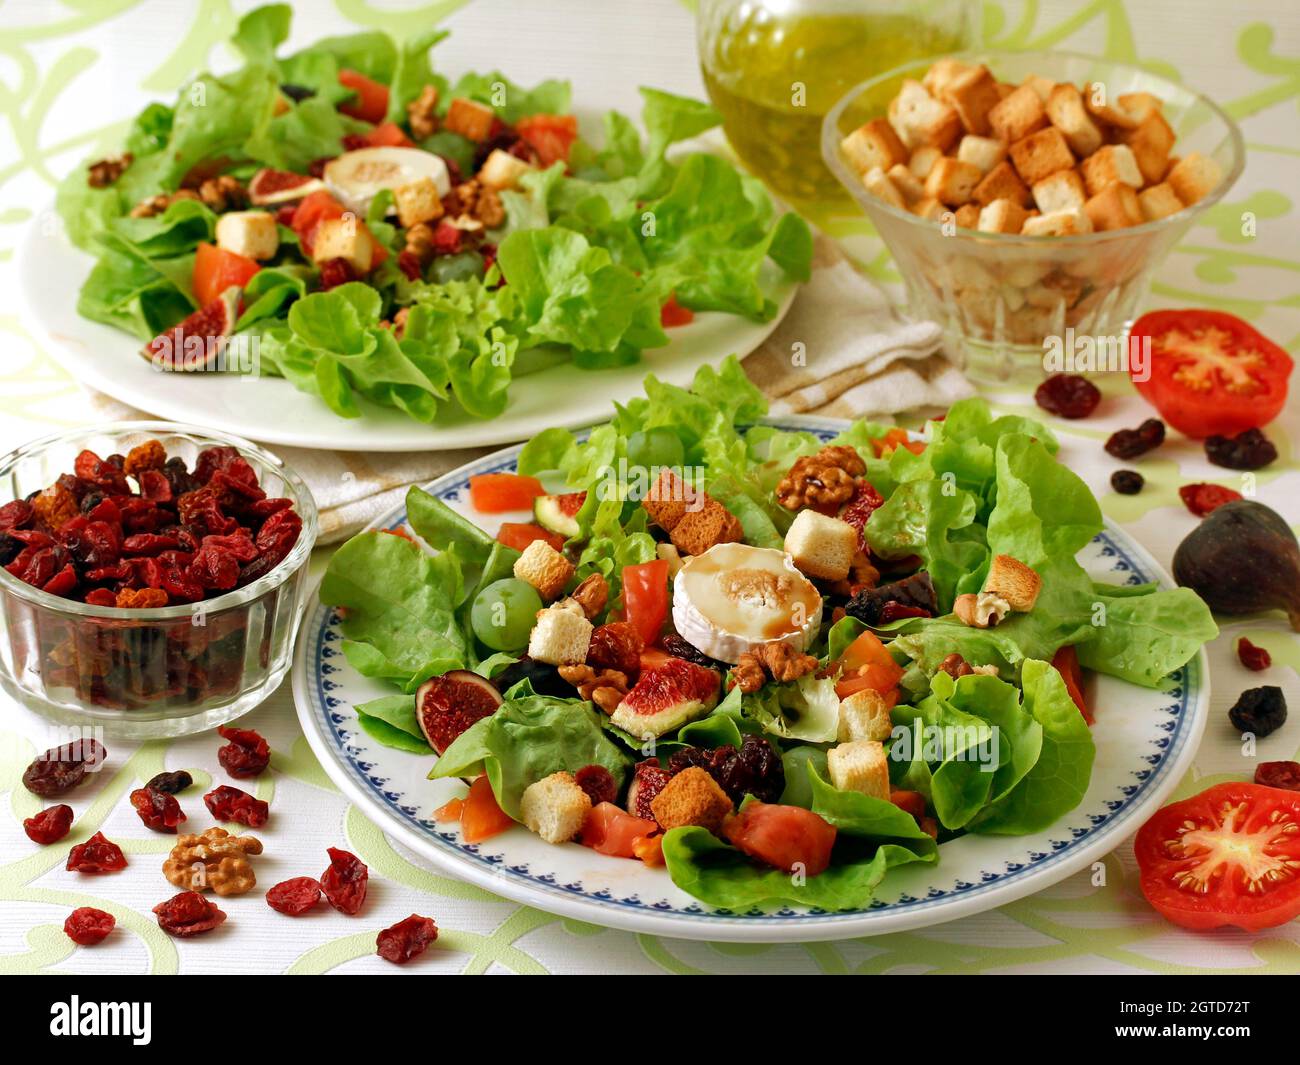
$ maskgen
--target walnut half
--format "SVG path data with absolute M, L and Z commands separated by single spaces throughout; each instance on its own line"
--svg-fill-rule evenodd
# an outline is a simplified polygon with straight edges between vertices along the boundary
M 262 854 L 262 843 L 253 836 L 232 836 L 224 829 L 213 827 L 198 835 L 181 835 L 162 867 L 167 880 L 178 887 L 201 892 L 209 890 L 222 897 L 247 893 L 257 882 L 248 856 Z

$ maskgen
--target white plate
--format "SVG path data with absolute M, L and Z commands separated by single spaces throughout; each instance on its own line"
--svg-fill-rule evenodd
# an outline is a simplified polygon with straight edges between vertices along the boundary
M 888 873 L 867 908 L 836 913 L 792 907 L 742 913 L 713 909 L 674 887 L 664 870 L 650 869 L 635 861 L 603 856 L 578 844 L 549 845 L 520 826 L 477 845 L 462 842 L 457 825 L 434 822 L 432 812 L 465 788 L 458 781 L 425 779 L 435 759 L 382 747 L 358 728 L 353 705 L 393 691 L 352 671 L 339 649 L 341 635 L 337 615 L 312 596 L 298 637 L 293 674 L 294 699 L 305 734 L 329 776 L 371 820 L 444 871 L 505 897 L 557 914 L 635 932 L 697 939 L 765 942 L 822 940 L 875 934 L 932 925 L 1002 905 L 1053 884 L 1113 850 L 1157 808 L 1189 768 L 1205 725 L 1209 698 L 1205 651 L 1173 676 L 1170 690 L 1154 691 L 1099 675 L 1089 695 L 1098 715 L 1093 734 L 1098 754 L 1084 802 L 1046 831 L 1021 837 L 965 836 L 941 846 L 939 863 L 906 865 Z M 1092 576 L 1117 583 L 1171 582 L 1156 562 L 1123 531 L 1109 525 L 1079 556 Z M 519 449 L 510 447 L 433 481 L 428 490 L 489 530 L 517 515 L 478 515 L 468 502 L 468 477 L 473 474 L 514 470 Z M 828 439 L 838 428 L 828 419 L 786 418 L 772 421 L 782 428 L 809 429 Z M 405 519 L 400 506 L 371 527 L 396 529 Z
M 494 419 L 479 420 L 457 413 L 428 426 L 391 409 L 360 400 L 363 416 L 352 420 L 337 416 L 318 397 L 299 391 L 283 379 L 223 374 L 170 374 L 157 371 L 139 353 L 143 343 L 106 325 L 84 319 L 75 311 L 80 287 L 95 261 L 69 241 L 62 227 L 47 224 L 57 217 L 52 205 L 30 224 L 19 246 L 17 272 L 30 319 L 52 354 L 77 380 L 151 415 L 211 427 L 261 442 L 311 448 L 396 452 L 488 446 L 526 439 L 551 425 L 576 429 L 606 419 L 612 403 L 640 393 L 648 371 L 670 383 L 688 386 L 698 368 L 733 353 L 742 358 L 763 342 L 787 312 L 798 287 L 768 259 L 759 280 L 764 293 L 778 305 L 776 317 L 762 324 L 721 312 L 699 313 L 691 324 L 669 330 L 669 345 L 646 351 L 636 365 L 601 371 L 581 371 L 566 363 L 514 379 L 506 412 Z

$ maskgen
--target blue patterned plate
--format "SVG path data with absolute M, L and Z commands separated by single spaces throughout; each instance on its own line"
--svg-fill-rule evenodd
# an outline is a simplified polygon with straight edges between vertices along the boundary
M 465 789 L 458 781 L 426 779 L 434 760 L 381 746 L 358 728 L 353 706 L 392 690 L 351 670 L 340 650 L 339 617 L 312 596 L 297 642 L 292 683 L 298 714 L 308 740 L 329 776 L 371 820 L 442 870 L 505 897 L 561 915 L 636 932 L 696 939 L 764 942 L 845 938 L 928 926 L 1002 905 L 1051 885 L 1112 851 L 1154 811 L 1187 771 L 1204 728 L 1209 698 L 1204 652 L 1173 676 L 1168 691 L 1150 691 L 1110 677 L 1097 677 L 1090 695 L 1098 719 L 1093 731 L 1098 755 L 1085 801 L 1045 832 L 1023 837 L 963 837 L 942 846 L 937 865 L 909 865 L 891 872 L 865 908 L 839 912 L 791 908 L 741 913 L 710 908 L 674 887 L 664 870 L 649 869 L 638 862 L 603 856 L 576 844 L 552 846 L 520 827 L 477 845 L 463 843 L 456 825 L 435 823 L 431 812 Z M 1119 528 L 1109 526 L 1082 552 L 1080 561 L 1095 578 L 1117 583 L 1170 582 L 1157 563 Z M 518 515 L 476 515 L 468 501 L 470 475 L 515 470 L 518 446 L 482 458 L 433 482 L 427 490 L 489 529 Z M 772 420 L 779 428 L 810 430 L 827 439 L 843 426 L 825 419 L 785 418 Z M 401 506 L 372 526 L 395 529 L 406 519 Z

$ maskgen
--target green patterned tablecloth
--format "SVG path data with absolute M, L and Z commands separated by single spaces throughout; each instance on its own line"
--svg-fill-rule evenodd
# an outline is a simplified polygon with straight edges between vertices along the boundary
M 393 970 L 373 955 L 375 931 L 414 911 L 434 916 L 442 930 L 438 945 L 411 972 L 1123 972 L 1300 972 L 1300 923 L 1260 933 L 1188 934 L 1158 919 L 1138 893 L 1131 848 L 1126 842 L 1097 869 L 996 911 L 923 931 L 832 943 L 764 947 L 693 943 L 610 931 L 525 908 L 430 871 L 366 821 L 331 785 L 302 738 L 287 686 L 246 720 L 270 739 L 276 757 L 256 792 L 274 806 L 257 875 L 266 884 L 324 868 L 326 845 L 346 845 L 372 868 L 371 902 L 356 920 L 331 913 L 293 922 L 270 912 L 257 893 L 227 902 L 231 919 L 218 934 L 187 942 L 161 934 L 148 909 L 171 892 L 158 870 L 169 840 L 144 830 L 124 796 L 160 769 L 191 768 L 199 785 L 185 796 L 192 819 L 202 827 L 199 787 L 206 790 L 217 743 L 211 736 L 114 749 L 113 771 L 70 797 L 79 820 L 71 838 L 46 850 L 30 844 L 20 826 L 41 804 L 18 784 L 22 769 L 49 737 L 41 721 L 0 695 L 0 792 L 9 798 L 0 823 L 0 972 L 300 972 Z M 1300 346 L 1300 230 L 1293 190 L 1300 188 L 1300 10 L 1292 0 L 1223 4 L 1207 0 L 1012 2 L 986 4 L 986 38 L 995 45 L 1026 48 L 1065 48 L 1135 62 L 1208 93 L 1243 125 L 1249 153 L 1245 175 L 1226 200 L 1208 212 L 1159 271 L 1151 306 L 1215 306 L 1243 316 L 1293 352 Z M 111 145 L 123 122 L 149 98 L 169 95 L 199 68 L 233 62 L 222 42 L 247 4 L 220 0 L 9 0 L 0 17 L 0 448 L 94 419 L 79 386 L 32 337 L 17 303 L 13 252 L 26 225 L 40 225 L 56 179 L 98 147 Z M 500 67 L 522 82 L 568 75 L 580 103 L 636 112 L 638 83 L 701 95 L 689 7 L 667 0 L 515 2 L 298 2 L 293 44 L 361 25 L 401 34 L 441 19 L 455 32 L 439 58 L 450 72 Z M 1188 442 L 1172 441 L 1142 466 L 1149 486 L 1135 498 L 1112 494 L 1102 442 L 1112 429 L 1138 423 L 1149 410 L 1116 380 L 1097 416 L 1082 426 L 1059 423 L 1065 459 L 1091 483 L 1104 508 L 1165 564 L 1193 522 L 1175 493 L 1188 480 L 1235 484 Z M 1262 682 L 1237 664 L 1231 647 L 1241 631 L 1272 652 L 1275 665 L 1264 682 L 1280 684 L 1300 707 L 1300 644 L 1278 615 L 1229 624 L 1209 651 L 1214 695 L 1207 736 L 1179 795 L 1253 771 L 1224 713 L 1242 688 Z M 1292 449 L 1299 420 L 1294 403 L 1270 429 L 1283 457 L 1259 477 L 1259 499 L 1300 522 L 1300 470 Z M 66 847 L 98 829 L 122 843 L 132 863 L 123 874 L 93 880 L 63 871 Z M 113 912 L 122 928 L 98 948 L 75 948 L 60 930 L 68 908 L 89 903 Z M 857 221 L 833 228 L 882 280 L 895 280 L 887 255 Z M 1296 758 L 1300 744 L 1300 714 L 1260 746 L 1264 759 Z M 1031 409 L 1025 396 L 998 395 L 1001 407 Z

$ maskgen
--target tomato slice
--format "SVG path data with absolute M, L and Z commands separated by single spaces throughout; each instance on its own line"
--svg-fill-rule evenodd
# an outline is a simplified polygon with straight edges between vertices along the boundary
M 626 858 L 641 857 L 637 853 L 637 845 L 659 829 L 655 822 L 633 816 L 610 802 L 602 802 L 594 807 L 587 816 L 579 835 L 579 843 L 603 854 Z
M 354 118 L 373 123 L 379 123 L 383 121 L 387 113 L 389 101 L 389 88 L 352 69 L 344 68 L 339 71 L 338 80 L 340 84 L 356 93 L 355 99 L 339 104 L 338 110 Z
M 543 486 L 536 478 L 511 473 L 493 473 L 471 476 L 470 481 L 470 495 L 473 506 L 482 513 L 497 513 L 522 510 L 531 510 L 535 498 L 546 493 Z
M 1201 930 L 1230 925 L 1251 931 L 1277 926 L 1300 916 L 1300 792 L 1236 782 L 1213 786 L 1197 795 L 1160 809 L 1137 833 L 1135 848 L 1143 894 L 1163 916 L 1184 927 Z
M 1083 695 L 1082 686 L 1082 672 L 1075 648 L 1070 645 L 1059 649 L 1054 656 L 1051 664 L 1061 675 L 1065 683 L 1067 690 L 1079 711 L 1089 725 L 1094 724 L 1094 719 Z
M 532 523 L 514 523 L 506 522 L 501 525 L 496 537 L 497 541 L 508 547 L 523 551 L 535 540 L 542 540 L 558 551 L 563 548 L 566 538 Z
M 415 147 L 414 143 L 398 125 L 392 122 L 381 122 L 363 136 L 369 146 L 376 147 Z
M 925 449 L 925 442 L 917 440 L 912 440 L 906 430 L 896 427 L 890 429 L 883 438 L 872 438 L 871 442 L 877 457 L 888 457 L 897 447 L 901 446 L 915 454 L 919 454 Z
M 195 297 L 201 306 L 206 306 L 231 286 L 243 287 L 261 268 L 255 260 L 202 241 L 198 246 L 193 267 L 192 280 Z
M 1157 311 L 1141 316 L 1131 328 L 1131 337 L 1150 344 L 1150 367 L 1145 380 L 1137 380 L 1138 365 L 1129 366 L 1134 385 L 1172 427 L 1194 439 L 1216 434 L 1231 435 L 1269 423 L 1284 408 L 1293 361 L 1289 354 L 1241 319 L 1221 311 L 1191 309 Z
M 841 671 L 835 690 L 841 700 L 858 691 L 869 689 L 885 694 L 895 691 L 904 673 L 903 668 L 896 663 L 883 643 L 874 633 L 867 631 L 856 638 L 845 650 L 838 660 L 828 667 L 832 674 L 837 667 Z
M 828 867 L 837 832 L 836 828 L 814 812 L 795 806 L 750 802 L 736 815 L 727 819 L 723 826 L 723 835 L 734 845 L 748 855 L 776 868 L 791 872 L 799 868 L 808 876 L 817 876 Z
M 674 292 L 670 294 L 668 298 L 662 306 L 660 314 L 661 324 L 664 328 L 671 328 L 685 325 L 691 323 L 695 316 L 693 311 L 688 308 L 683 307 L 678 303 Z
M 460 812 L 460 820 L 463 839 L 467 843 L 476 843 L 496 835 L 512 827 L 515 822 L 500 808 L 491 787 L 488 777 L 484 773 L 473 781 Z
M 542 167 L 547 167 L 558 161 L 568 162 L 570 150 L 578 134 L 576 116 L 570 115 L 537 114 L 520 119 L 515 125 L 516 132 L 536 153 Z
M 667 560 L 661 559 L 650 562 L 624 567 L 622 571 L 623 594 L 628 622 L 633 625 L 647 647 L 658 642 L 668 612 L 668 591 L 669 565 Z

